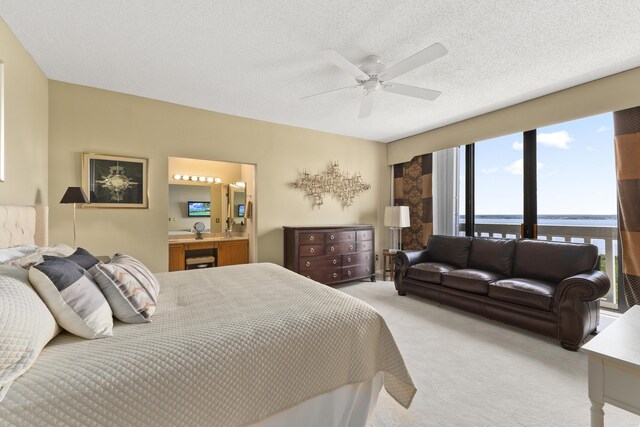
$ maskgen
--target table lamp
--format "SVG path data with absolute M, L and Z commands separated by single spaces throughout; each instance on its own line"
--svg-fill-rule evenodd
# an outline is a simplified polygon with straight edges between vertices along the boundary
M 384 221 L 384 226 L 391 228 L 391 242 L 389 252 L 394 253 L 401 249 L 401 234 L 402 228 L 409 227 L 410 225 L 410 221 L 409 206 L 385 206 Z
M 76 203 L 90 203 L 85 193 L 81 187 L 68 187 L 60 202 L 62 204 L 73 204 L 73 220 L 74 240 L 73 247 L 76 248 Z

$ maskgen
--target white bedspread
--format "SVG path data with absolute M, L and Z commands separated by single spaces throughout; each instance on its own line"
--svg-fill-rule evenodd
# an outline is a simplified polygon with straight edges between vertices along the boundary
M 24 425 L 202 425 L 231 427 L 251 424 L 313 397 L 345 385 L 369 380 L 378 372 L 383 371 L 387 391 L 402 405 L 408 406 L 416 391 L 394 341 L 384 321 L 373 308 L 361 301 L 272 264 L 252 264 L 211 269 L 159 274 L 161 289 L 157 311 L 150 324 L 136 325 L 117 323 L 112 338 L 85 340 L 65 333 L 57 337 L 45 348 L 32 368 L 15 382 L 0 407 L 1 423 Z

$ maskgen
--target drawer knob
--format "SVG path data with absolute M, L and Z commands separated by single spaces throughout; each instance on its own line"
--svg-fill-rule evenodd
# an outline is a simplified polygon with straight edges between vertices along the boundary
M 330 247 L 330 251 L 333 252 L 335 251 L 335 247 Z
M 350 245 L 349 248 L 351 251 L 353 249 L 353 245 Z
M 370 269 L 368 266 L 366 269 L 369 273 Z
M 349 271 L 347 272 L 348 276 L 351 276 L 353 274 L 351 273 L 353 272 Z
M 363 243 L 362 247 L 365 248 L 367 247 L 366 243 Z
M 362 237 L 363 235 L 363 239 L 366 239 L 367 237 L 366 233 L 363 233 Z
M 337 264 L 337 260 L 335 258 L 332 262 L 334 265 Z
M 308 275 L 305 277 L 310 278 L 310 276 Z
M 315 249 L 314 248 L 310 248 L 309 252 L 312 253 L 316 252 L 315 251 Z
M 349 257 L 347 257 L 347 262 L 351 263 L 349 262 L 351 262 L 351 258 Z
M 330 235 L 330 239 L 332 240 L 336 237 L 334 235 Z
M 316 238 L 314 236 L 310 236 L 309 239 L 310 240 L 312 241 Z
M 348 238 L 351 239 L 352 238 L 352 234 L 348 234 Z
M 333 273 L 332 277 L 333 276 L 335 279 L 337 277 L 337 273 Z
M 306 264 L 307 268 L 308 267 L 311 265 L 309 261 L 307 261 Z

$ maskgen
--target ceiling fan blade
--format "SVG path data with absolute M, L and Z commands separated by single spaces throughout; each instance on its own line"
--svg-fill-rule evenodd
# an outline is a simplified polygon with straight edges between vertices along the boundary
M 338 67 L 352 75 L 357 79 L 361 81 L 365 81 L 369 79 L 369 76 L 355 65 L 334 50 L 325 50 L 320 52 L 320 55 Z
M 382 85 L 382 90 L 393 93 L 432 101 L 439 97 L 442 92 L 433 90 L 412 86 L 402 84 L 394 83 L 386 83 Z
M 381 76 L 381 80 L 387 81 L 406 73 L 418 67 L 428 63 L 445 55 L 448 51 L 441 43 L 436 43 L 428 47 L 409 57 L 387 69 Z
M 371 116 L 373 102 L 375 91 L 368 92 L 364 92 L 362 96 L 360 110 L 359 114 L 359 118 L 365 118 Z
M 300 100 L 304 100 L 317 96 L 329 93 L 343 90 L 347 89 L 351 89 L 361 87 L 360 85 L 351 85 L 353 86 L 349 86 L 330 90 L 310 95 L 306 96 L 300 98 Z

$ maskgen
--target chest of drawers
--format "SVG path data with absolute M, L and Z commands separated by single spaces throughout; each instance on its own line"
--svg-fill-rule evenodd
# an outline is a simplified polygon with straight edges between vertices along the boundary
M 370 225 L 354 225 L 350 226 L 310 226 L 302 227 L 284 226 L 284 263 L 286 268 L 324 284 L 333 284 L 360 279 L 369 279 L 375 282 L 375 264 L 374 227 Z

